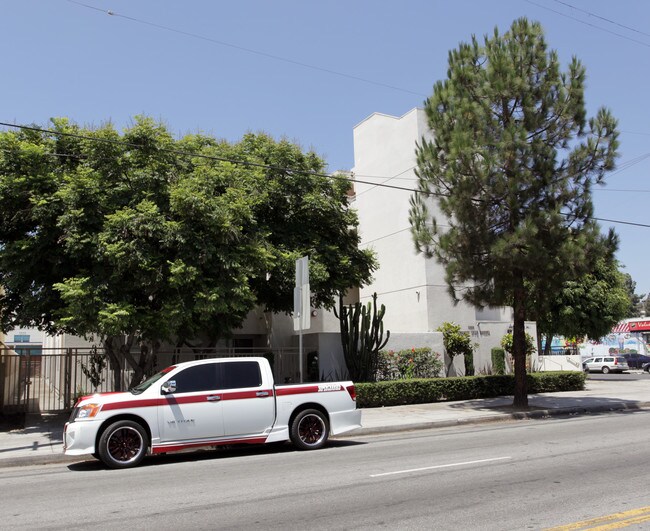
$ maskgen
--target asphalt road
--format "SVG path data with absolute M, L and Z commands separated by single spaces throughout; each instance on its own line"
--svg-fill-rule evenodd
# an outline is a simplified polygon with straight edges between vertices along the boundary
M 288 446 L 162 456 L 147 459 L 143 467 L 122 471 L 106 470 L 95 460 L 76 464 L 0 469 L 0 527 L 7 529 L 151 529 L 162 530 L 197 529 L 475 529 L 479 530 L 538 529 L 605 517 L 622 510 L 630 519 L 650 519 L 647 479 L 650 471 L 647 447 L 650 412 L 642 411 L 570 418 L 512 422 L 462 428 L 441 429 L 337 441 L 319 452 L 298 452 Z
M 630 371 L 621 373 L 613 373 L 605 374 L 594 372 L 588 374 L 588 379 L 599 380 L 613 380 L 617 381 L 634 380 L 650 380 L 650 374 L 644 371 L 635 369 Z

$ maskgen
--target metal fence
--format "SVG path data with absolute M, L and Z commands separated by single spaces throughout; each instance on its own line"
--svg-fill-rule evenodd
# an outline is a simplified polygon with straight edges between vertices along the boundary
M 39 349 L 25 349 L 18 353 L 8 349 L 0 349 L 0 412 L 50 412 L 70 410 L 78 397 L 95 392 L 114 392 L 114 376 L 116 372 L 123 389 L 127 389 L 132 381 L 133 369 L 126 367 L 112 367 L 102 349 Z M 244 356 L 262 356 L 267 358 L 271 364 L 276 382 L 287 383 L 300 381 L 299 364 L 299 353 L 297 349 L 286 349 L 267 351 L 252 349 L 196 349 L 192 351 L 157 352 L 154 358 L 151 374 L 176 363 L 201 359 Z M 311 354 L 304 356 L 304 366 L 306 370 L 303 376 L 305 381 L 318 381 L 318 359 Z

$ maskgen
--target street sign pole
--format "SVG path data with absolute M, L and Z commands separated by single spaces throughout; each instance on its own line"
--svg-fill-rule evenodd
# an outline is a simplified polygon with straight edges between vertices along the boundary
M 303 369 L 303 330 L 310 328 L 310 296 L 309 275 L 308 258 L 306 256 L 296 260 L 296 281 L 294 291 L 294 330 L 298 331 L 299 339 L 299 376 L 301 384 L 304 380 Z

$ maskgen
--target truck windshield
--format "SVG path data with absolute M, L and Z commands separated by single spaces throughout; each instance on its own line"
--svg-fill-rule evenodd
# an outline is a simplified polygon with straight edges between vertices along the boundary
M 175 366 L 171 366 L 157 373 L 136 386 L 128 390 L 135 395 L 140 394 L 150 387 L 153 384 L 175 368 Z

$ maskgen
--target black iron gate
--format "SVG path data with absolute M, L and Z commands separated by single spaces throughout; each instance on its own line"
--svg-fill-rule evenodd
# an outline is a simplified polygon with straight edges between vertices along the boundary
M 101 350 L 72 348 L 64 349 L 39 349 L 37 354 L 26 350 L 19 352 L 8 349 L 0 349 L 0 412 L 49 412 L 70 410 L 78 397 L 96 392 L 109 392 L 114 390 L 114 370 Z M 262 352 L 251 349 L 202 349 L 194 352 L 157 352 L 152 369 L 154 373 L 163 368 L 179 362 L 218 357 L 251 356 L 263 356 L 270 360 L 276 382 L 299 382 L 299 362 L 297 349 L 286 349 Z M 129 387 L 133 371 L 124 367 L 117 367 L 123 390 Z

